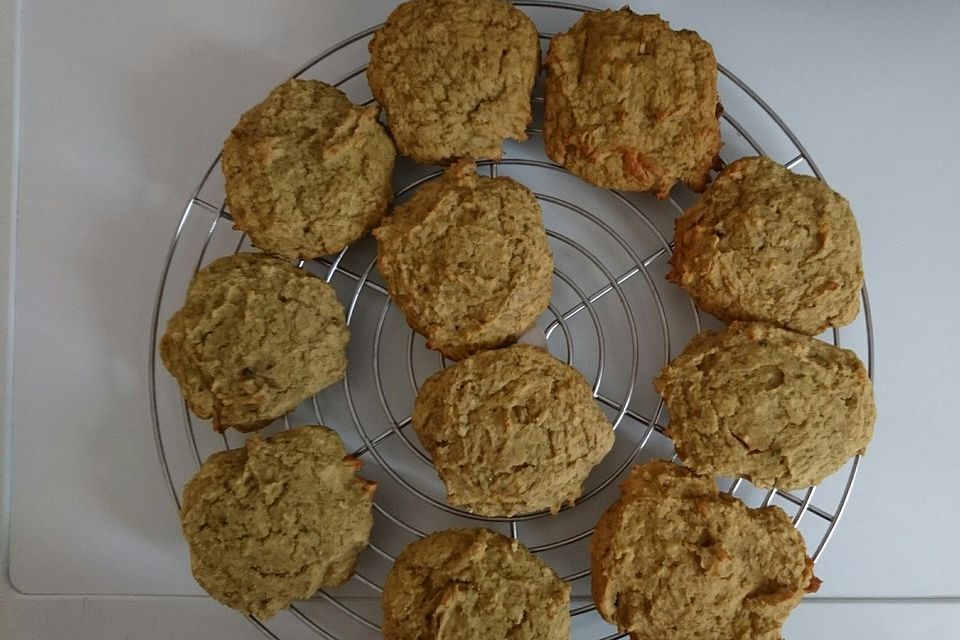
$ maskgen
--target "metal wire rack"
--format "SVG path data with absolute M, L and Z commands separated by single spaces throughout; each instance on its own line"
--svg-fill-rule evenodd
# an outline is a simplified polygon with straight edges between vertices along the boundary
M 666 422 L 663 405 L 652 389 L 651 378 L 695 333 L 712 324 L 677 288 L 664 282 L 673 220 L 696 196 L 677 188 L 668 200 L 591 188 L 545 158 L 542 149 L 542 86 L 538 83 L 534 97 L 535 117 L 526 142 L 507 144 L 501 161 L 479 163 L 491 175 L 512 175 L 533 190 L 541 205 L 555 258 L 554 295 L 534 337 L 555 355 L 580 369 L 592 383 L 594 395 L 617 429 L 615 449 L 588 479 L 582 498 L 556 516 L 541 512 L 506 518 L 481 517 L 449 505 L 428 456 L 408 428 L 410 411 L 420 381 L 448 363 L 410 330 L 392 303 L 377 273 L 374 244 L 368 238 L 332 257 L 300 264 L 330 282 L 346 306 L 352 337 L 348 352 L 350 366 L 342 384 L 329 387 L 268 428 L 267 433 L 299 424 L 321 423 L 337 429 L 355 455 L 365 461 L 363 475 L 378 482 L 374 533 L 351 581 L 336 590 L 325 590 L 267 622 L 250 619 L 269 638 L 379 638 L 381 586 L 394 558 L 404 545 L 436 529 L 454 526 L 486 526 L 521 540 L 571 583 L 573 638 L 624 638 L 598 617 L 589 596 L 589 560 L 587 546 L 594 522 L 615 497 L 618 483 L 631 465 L 650 458 L 676 458 L 670 442 L 662 433 Z M 220 435 L 190 414 L 171 379 L 156 358 L 159 329 L 181 302 L 192 275 L 215 258 L 253 247 L 231 225 L 216 160 L 191 196 L 179 222 L 161 274 L 151 334 L 150 369 L 151 403 L 157 447 L 165 478 L 178 508 L 180 489 L 209 453 L 242 444 L 241 434 Z M 720 66 L 724 160 L 765 153 L 795 170 L 823 178 L 812 159 L 780 117 L 737 76 Z M 821 485 L 798 492 L 760 491 L 742 479 L 718 479 L 721 488 L 753 506 L 777 504 L 786 510 L 803 534 L 815 560 L 820 557 L 843 512 L 860 463 L 858 456 Z M 371 27 L 327 49 L 293 75 L 332 81 L 358 103 L 373 103 L 364 78 L 367 41 L 377 27 Z M 590 7 L 547 1 L 517 0 L 538 24 L 543 45 Z M 842 330 L 844 346 L 858 350 L 874 373 L 873 334 L 868 297 L 863 289 L 863 311 L 855 324 Z M 400 159 L 395 177 L 396 197 L 401 201 L 420 185 L 440 175 L 440 169 L 417 166 Z M 822 338 L 841 345 L 841 331 L 833 330 Z

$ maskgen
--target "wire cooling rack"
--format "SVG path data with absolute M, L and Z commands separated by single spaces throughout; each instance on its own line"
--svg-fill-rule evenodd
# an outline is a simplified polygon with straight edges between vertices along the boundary
M 381 588 L 394 558 L 406 544 L 439 528 L 482 525 L 519 539 L 571 584 L 573 638 L 610 640 L 623 637 L 598 617 L 589 596 L 589 541 L 595 521 L 616 496 L 618 483 L 633 464 L 652 458 L 676 458 L 670 441 L 662 434 L 667 420 L 650 380 L 701 329 L 720 325 L 700 312 L 678 288 L 665 283 L 673 221 L 697 196 L 679 187 L 668 200 L 592 188 L 548 160 L 542 152 L 542 77 L 534 94 L 535 116 L 526 143 L 507 143 L 501 161 L 479 163 L 481 171 L 514 177 L 533 191 L 540 202 L 555 259 L 554 295 L 530 338 L 582 372 L 592 384 L 595 397 L 617 429 L 614 449 L 593 472 L 578 503 L 553 516 L 543 512 L 504 518 L 479 517 L 449 504 L 429 458 L 409 427 L 411 406 L 420 382 L 449 362 L 426 348 L 422 338 L 411 331 L 389 298 L 375 265 L 375 244 L 368 238 L 332 257 L 300 264 L 332 284 L 345 305 L 352 335 L 347 376 L 266 429 L 266 434 L 300 424 L 321 423 L 336 429 L 356 456 L 366 462 L 361 474 L 378 482 L 372 539 L 349 583 L 323 592 L 268 621 L 250 620 L 270 638 L 379 639 Z M 157 338 L 168 317 L 182 303 L 188 283 L 197 270 L 217 257 L 252 248 L 243 234 L 233 231 L 216 160 L 187 203 L 162 270 L 151 335 L 150 376 L 156 442 L 165 479 L 179 508 L 181 488 L 210 453 L 243 444 L 241 433 L 218 434 L 189 413 L 174 383 L 157 359 Z M 812 159 L 783 121 L 746 84 L 721 65 L 719 89 L 724 109 L 721 124 L 726 162 L 745 155 L 767 154 L 794 170 L 823 178 Z M 752 506 L 781 505 L 800 529 L 815 560 L 821 555 L 843 512 L 861 460 L 857 457 L 819 486 L 796 492 L 758 490 L 744 479 L 717 479 L 720 487 Z M 365 79 L 368 40 L 377 27 L 369 28 L 327 49 L 293 75 L 321 79 L 342 88 L 355 103 L 373 104 Z M 518 2 L 541 28 L 541 43 L 545 49 L 553 32 L 564 30 L 589 7 L 530 0 Z M 861 352 L 873 377 L 873 336 L 868 298 L 864 288 L 862 312 L 856 323 L 842 330 L 843 345 Z M 401 203 L 421 184 L 440 176 L 440 168 L 419 166 L 400 158 L 395 176 L 396 197 Z M 839 345 L 842 331 L 832 330 L 821 338 Z

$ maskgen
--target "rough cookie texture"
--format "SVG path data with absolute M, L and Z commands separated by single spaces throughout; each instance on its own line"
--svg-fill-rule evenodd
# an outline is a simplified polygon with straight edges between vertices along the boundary
M 253 435 L 243 447 L 213 454 L 184 488 L 181 516 L 183 533 L 189 544 L 193 574 L 200 585 L 215 599 L 246 614 L 268 619 L 293 600 L 309 598 L 318 588 L 338 586 L 350 578 L 358 553 L 366 546 L 373 522 L 371 502 L 376 485 L 355 475 L 361 463 L 347 455 L 338 434 L 322 426 L 303 426 L 263 439 Z
M 410 201 L 398 207 L 374 233 L 378 241 L 378 265 L 392 297 L 412 328 L 426 337 L 428 346 L 456 360 L 480 350 L 498 347 L 513 341 L 546 309 L 551 295 L 553 262 L 539 205 L 531 192 L 508 177 L 491 178 L 477 175 L 473 162 L 462 161 L 447 169 L 441 177 L 421 186 Z
M 391 132 L 400 151 L 418 162 L 436 164 L 459 158 L 487 159 L 500 157 L 503 139 L 526 140 L 525 128 L 531 120 L 531 94 L 538 71 L 540 51 L 537 28 L 525 14 L 505 0 L 412 0 L 399 5 L 375 34 L 369 45 L 371 57 L 366 74 L 373 94 L 386 111 Z
M 383 595 L 384 617 L 382 632 L 386 640 L 570 640 L 569 596 L 570 587 L 552 570 L 518 542 L 487 529 L 451 529 L 435 533 L 407 546 L 398 557 L 387 578 Z
M 578 371 L 536 347 L 522 344 L 480 353 L 433 375 L 420 387 L 411 421 L 447 488 L 449 502 L 486 516 L 508 516 L 547 508 L 555 512 L 565 503 L 572 503 L 581 493 L 583 483 L 592 468 L 609 452 L 615 439 L 612 426 L 595 402 L 590 386 Z
M 675 222 L 675 250 L 668 279 L 682 287 L 705 310 L 723 320 L 751 320 L 767 322 L 813 336 L 829 327 L 850 324 L 858 313 L 863 276 L 860 238 L 854 216 L 847 201 L 816 178 L 796 174 L 768 158 L 754 157 L 737 160 L 720 173 L 705 194 Z
M 569 31 L 553 38 L 545 61 L 546 71 L 545 145 L 548 156 L 591 184 L 609 188 L 652 192 L 664 199 L 674 184 L 681 181 L 697 191 L 703 191 L 721 146 L 718 115 L 720 111 L 717 89 L 717 65 L 711 46 L 693 31 L 674 31 L 657 15 L 636 15 L 626 7 L 618 11 L 586 12 Z
M 748 477 L 756 486 L 792 489 L 815 485 L 842 466 L 849 457 L 864 452 L 873 434 L 875 410 L 871 381 L 857 354 L 810 337 L 763 324 L 734 322 L 724 332 L 699 334 L 653 381 L 671 411 L 668 433 L 685 465 L 700 473 Z
M 296 407 L 303 400 L 343 377 L 346 367 L 346 348 L 349 338 L 342 305 L 337 301 L 333 288 L 324 281 L 275 257 L 254 253 L 242 253 L 218 259 L 197 273 L 190 285 L 184 306 L 170 318 L 160 344 L 160 353 L 165 366 L 176 379 L 191 410 L 202 419 L 211 419 L 218 432 L 230 427 L 243 431 L 258 429 Z
M 338 89 L 319 81 L 292 79 L 274 89 L 264 101 L 243 114 L 225 143 L 221 160 L 228 204 L 237 229 L 245 230 L 254 245 L 266 251 L 293 259 L 309 259 L 339 251 L 364 235 L 380 222 L 392 198 L 391 178 L 396 152 L 391 139 L 378 121 L 379 107 L 357 107 Z
M 600 615 L 636 640 L 700 639 L 705 640 L 779 640 L 783 622 L 805 593 L 815 591 L 821 582 L 812 575 L 813 563 L 806 555 L 803 538 L 779 506 L 751 509 L 735 498 L 719 493 L 712 478 L 698 475 L 664 460 L 635 466 L 621 486 L 621 496 L 600 519 L 591 543 L 593 597 Z

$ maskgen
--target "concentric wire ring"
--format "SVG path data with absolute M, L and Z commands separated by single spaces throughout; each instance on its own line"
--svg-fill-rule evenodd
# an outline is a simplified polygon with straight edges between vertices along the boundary
M 350 359 L 370 368 L 370 379 L 344 379 L 341 400 L 334 389 L 320 393 L 273 428 L 286 428 L 306 417 L 344 431 L 351 422 L 357 446 L 353 453 L 368 461 L 368 469 L 381 477 L 373 539 L 355 575 L 344 588 L 322 592 L 268 623 L 251 620 L 267 637 L 379 638 L 379 599 L 385 569 L 394 559 L 400 537 L 407 541 L 429 534 L 434 520 L 503 528 L 526 543 L 530 550 L 564 566 L 557 569 L 574 584 L 575 638 L 621 638 L 598 619 L 582 588 L 589 566 L 582 547 L 591 534 L 596 513 L 615 495 L 615 483 L 634 462 L 653 455 L 669 455 L 667 440 L 661 435 L 663 404 L 650 394 L 647 372 L 662 365 L 677 351 L 679 336 L 699 332 L 703 321 L 693 304 L 662 281 L 663 264 L 673 251 L 663 229 L 673 223 L 649 198 L 607 191 L 600 207 L 593 191 L 541 156 L 541 128 L 535 122 L 529 129 L 531 141 L 509 147 L 503 161 L 478 163 L 492 173 L 518 172 L 518 178 L 533 190 L 548 216 L 548 235 L 557 256 L 554 287 L 566 296 L 562 302 L 556 295 L 540 323 L 553 354 L 577 366 L 590 380 L 596 398 L 617 427 L 617 444 L 608 464 L 594 474 L 576 505 L 551 518 L 541 512 L 503 519 L 478 516 L 447 504 L 435 476 L 430 486 L 430 461 L 408 429 L 409 413 L 396 406 L 398 394 L 409 400 L 427 375 L 417 337 L 404 326 L 375 272 L 375 260 L 360 245 L 304 267 L 318 270 L 346 296 L 354 336 Z M 242 235 L 229 229 L 229 215 L 214 176 L 219 158 L 208 169 L 181 216 L 162 271 L 151 330 L 150 399 L 157 448 L 166 482 L 179 508 L 179 489 L 210 452 L 239 444 L 241 437 L 213 435 L 208 425 L 192 417 L 156 359 L 160 322 L 181 303 L 183 286 L 207 261 L 247 246 Z M 751 504 L 777 503 L 789 510 L 818 558 L 840 519 L 859 466 L 859 456 L 834 477 L 833 486 L 799 492 L 757 491 L 744 480 L 734 478 L 726 489 Z M 736 140 L 746 152 L 760 154 L 780 143 L 796 150 L 783 164 L 793 168 L 805 165 L 814 176 L 823 177 L 805 149 L 774 111 L 737 77 L 721 65 L 721 97 L 747 98 L 753 111 L 722 114 L 726 141 Z M 364 63 L 344 70 L 326 69 L 347 58 L 362 59 L 374 26 L 327 49 L 293 75 L 315 74 L 347 89 L 362 82 Z M 527 0 L 514 3 L 570 21 L 591 8 L 549 1 Z M 873 330 L 866 288 L 858 340 L 872 378 L 874 367 Z M 399 198 L 441 174 L 439 170 L 409 176 L 397 193 Z M 572 182 L 585 200 L 558 194 Z M 684 208 L 672 198 L 665 205 L 673 216 Z M 565 219 L 582 222 L 575 234 L 563 226 Z M 356 102 L 373 103 L 368 94 L 352 96 Z M 840 331 L 833 331 L 832 342 L 840 344 Z

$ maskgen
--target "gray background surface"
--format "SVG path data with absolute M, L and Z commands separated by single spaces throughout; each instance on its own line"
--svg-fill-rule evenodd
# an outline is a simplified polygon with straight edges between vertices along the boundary
M 260 638 L 242 618 L 198 595 L 154 450 L 147 400 L 148 329 L 159 269 L 182 206 L 238 115 L 296 67 L 339 38 L 384 19 L 392 2 L 153 2 L 25 0 L 19 11 L 12 0 L 0 3 L 0 254 L 7 265 L 0 289 L 13 313 L 3 322 L 4 374 L 4 550 L 11 582 L 0 587 L 0 636 L 15 638 Z M 960 627 L 959 473 L 955 462 L 960 449 L 956 316 L 960 305 L 955 224 L 957 214 L 960 83 L 960 3 L 633 2 L 635 11 L 661 13 L 676 27 L 694 28 L 713 43 L 718 59 L 755 89 L 791 126 L 833 186 L 849 197 L 860 222 L 877 339 L 878 430 L 843 520 L 817 570 L 825 585 L 816 599 L 804 603 L 788 624 L 788 637 L 951 637 Z M 19 90 L 19 124 L 12 100 Z

